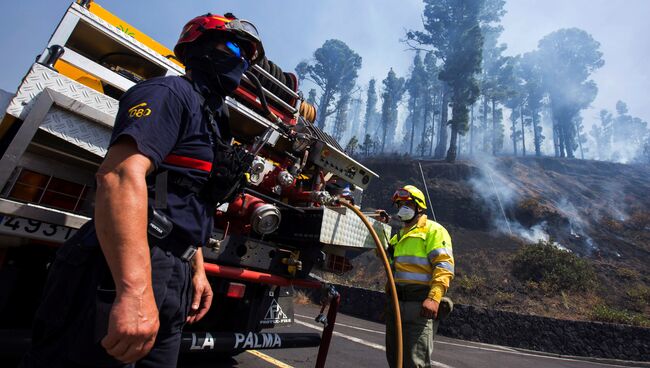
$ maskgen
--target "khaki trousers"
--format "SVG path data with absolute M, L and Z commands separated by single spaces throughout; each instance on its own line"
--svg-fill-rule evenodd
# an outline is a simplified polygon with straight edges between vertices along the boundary
M 431 355 L 433 351 L 433 343 L 439 322 L 428 318 L 421 317 L 420 313 L 422 301 L 399 301 L 402 320 L 403 350 L 403 368 L 427 368 L 431 367 Z M 391 301 L 389 300 L 386 313 L 386 355 L 390 368 L 396 367 L 395 360 L 396 351 L 395 346 L 395 340 L 394 315 Z

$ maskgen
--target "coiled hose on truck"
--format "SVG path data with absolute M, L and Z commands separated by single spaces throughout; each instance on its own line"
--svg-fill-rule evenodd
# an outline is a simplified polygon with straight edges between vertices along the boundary
M 351 210 L 360 218 L 372 236 L 381 259 L 387 276 L 395 318 L 396 344 L 396 368 L 402 368 L 403 358 L 402 331 L 401 317 L 395 284 L 390 265 L 386 253 L 376 232 L 368 220 L 361 211 L 348 202 L 342 199 L 340 199 L 336 202 Z

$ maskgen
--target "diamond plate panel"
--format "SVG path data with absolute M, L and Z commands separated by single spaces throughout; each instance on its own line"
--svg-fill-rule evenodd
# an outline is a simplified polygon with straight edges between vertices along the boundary
M 66 141 L 86 150 L 102 157 L 106 154 L 111 134 L 110 129 L 89 121 L 65 110 L 54 107 L 49 111 L 40 127 L 43 130 Z
M 88 106 L 112 116 L 116 116 L 119 104 L 117 100 L 96 91 L 62 75 L 39 64 L 35 63 L 23 81 L 6 112 L 23 120 L 30 111 L 36 96 L 46 88 L 49 88 Z
M 361 248 L 375 248 L 375 243 L 362 221 L 351 211 L 339 212 L 328 208 L 324 208 L 320 236 L 320 242 L 325 244 Z M 369 220 L 383 244 L 386 242 L 384 232 L 389 237 L 391 229 L 389 225 L 370 219 Z

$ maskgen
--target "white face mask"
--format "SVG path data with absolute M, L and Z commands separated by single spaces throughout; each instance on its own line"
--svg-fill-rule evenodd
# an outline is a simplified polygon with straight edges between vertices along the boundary
M 414 209 L 408 206 L 401 206 L 397 214 L 401 221 L 406 222 L 411 221 L 415 217 L 416 213 Z

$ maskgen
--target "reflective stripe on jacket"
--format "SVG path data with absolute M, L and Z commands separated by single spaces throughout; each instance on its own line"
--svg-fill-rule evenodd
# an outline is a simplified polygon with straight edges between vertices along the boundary
M 454 275 L 454 262 L 451 238 L 443 226 L 433 221 L 427 219 L 426 215 L 422 215 L 417 224 L 404 233 L 402 229 L 390 239 L 389 246 L 393 247 L 393 258 L 394 276 L 396 284 L 411 284 L 430 285 L 429 298 L 439 301 L 445 293 Z

